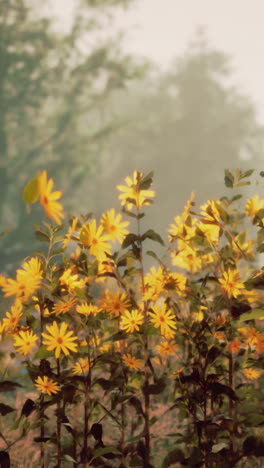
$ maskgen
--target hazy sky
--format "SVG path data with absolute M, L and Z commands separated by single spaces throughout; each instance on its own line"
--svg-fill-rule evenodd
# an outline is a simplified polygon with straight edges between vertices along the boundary
M 162 67 L 166 67 L 176 56 L 181 54 L 193 38 L 198 26 L 202 26 L 206 28 L 209 44 L 218 48 L 230 55 L 232 59 L 234 82 L 239 89 L 251 97 L 256 107 L 259 119 L 264 123 L 264 29 L 263 25 L 264 11 L 264 0 L 136 0 L 128 10 L 118 16 L 118 27 L 126 31 L 126 39 L 124 45 L 125 51 L 149 57 Z M 71 16 L 72 0 L 52 0 L 53 10 L 59 16 L 61 24 L 68 24 Z

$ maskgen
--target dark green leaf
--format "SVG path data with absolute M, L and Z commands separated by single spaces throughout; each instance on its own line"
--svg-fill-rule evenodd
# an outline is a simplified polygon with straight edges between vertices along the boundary
M 144 413 L 143 411 L 141 402 L 137 397 L 133 396 L 129 399 L 129 404 L 131 404 L 135 409 L 137 413 L 137 414 L 144 415 Z
M 42 242 L 48 242 L 48 243 L 50 242 L 50 238 L 49 237 L 45 232 L 41 231 L 35 230 L 35 235 L 36 239 Z
M 20 384 L 15 382 L 9 381 L 4 381 L 0 382 L 0 392 L 12 391 L 16 390 L 16 388 L 20 387 L 21 389 L 22 385 Z
M 34 409 L 35 404 L 33 400 L 29 399 L 27 399 L 24 404 L 21 411 L 21 416 L 23 415 L 27 417 L 31 414 Z
M 95 440 L 100 441 L 102 440 L 103 429 L 102 428 L 102 424 L 96 423 L 94 423 L 91 428 L 91 433 Z
M 251 456 L 260 457 L 264 456 L 264 441 L 262 438 L 254 436 L 250 436 L 244 441 L 243 446 L 243 452 L 245 456 Z
M 207 363 L 210 364 L 214 362 L 215 360 L 221 353 L 220 349 L 219 349 L 215 346 L 213 346 L 209 351 L 207 357 Z
M 148 238 L 161 244 L 162 245 L 164 245 L 164 243 L 160 235 L 155 232 L 154 230 L 150 229 L 144 233 L 141 237 L 141 241 L 143 241 Z
M 153 180 L 154 172 L 152 171 L 142 178 L 141 179 L 139 183 L 139 189 L 142 190 L 148 190 L 152 184 Z
M 173 450 L 167 454 L 163 461 L 162 466 L 162 468 L 167 468 L 172 465 L 178 463 L 182 463 L 186 460 L 185 459 L 183 452 L 179 449 L 175 449 Z
M 47 442 L 53 439 L 50 437 L 36 437 L 32 440 L 34 440 L 34 442 L 40 443 L 45 442 Z
M 131 233 L 127 235 L 124 240 L 122 244 L 122 248 L 126 248 L 131 245 L 138 241 L 138 236 L 134 234 Z
M 3 416 L 12 412 L 16 410 L 8 405 L 6 405 L 2 403 L 0 403 L 0 414 Z
M 225 177 L 224 179 L 226 187 L 231 188 L 233 188 L 234 182 L 234 177 L 230 171 L 226 169 L 225 172 Z
M 217 382 L 213 382 L 208 384 L 208 390 L 213 393 L 211 394 L 215 397 L 219 395 L 223 394 L 227 396 L 232 400 L 234 401 L 238 401 L 238 398 L 235 393 L 233 389 L 230 387 Z

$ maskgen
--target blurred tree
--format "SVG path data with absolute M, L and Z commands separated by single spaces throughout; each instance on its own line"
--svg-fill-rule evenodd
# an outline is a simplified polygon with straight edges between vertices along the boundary
M 87 185 L 87 175 L 91 175 L 100 157 L 100 149 L 105 139 L 119 123 L 102 120 L 102 107 L 106 98 L 114 89 L 125 86 L 126 81 L 141 73 L 142 67 L 135 64 L 120 52 L 118 38 L 114 38 L 108 26 L 117 8 L 127 6 L 130 1 L 126 0 L 104 1 L 80 0 L 75 2 L 75 8 L 70 32 L 61 34 L 57 33 L 51 21 L 38 15 L 36 4 L 31 5 L 28 0 L 0 0 L 0 61 L 1 65 L 0 88 L 1 105 L 0 114 L 0 180 L 1 188 L 0 213 L 0 232 L 11 226 L 15 228 L 9 235 L 1 239 L 1 258 L 2 268 L 22 259 L 32 248 L 31 222 L 37 220 L 28 216 L 21 198 L 23 187 L 28 179 L 39 170 L 46 168 L 51 176 L 55 177 L 57 186 L 65 192 L 64 203 L 69 210 L 74 206 L 72 201 Z M 85 206 L 86 210 L 93 209 L 88 201 Z
M 181 210 L 192 191 L 196 193 L 198 202 L 202 202 L 209 198 L 220 196 L 223 192 L 224 169 L 236 167 L 245 168 L 256 166 L 262 152 L 264 137 L 263 129 L 256 121 L 254 108 L 249 99 L 237 92 L 230 84 L 231 76 L 228 58 L 222 53 L 209 47 L 202 36 L 198 35 L 185 54 L 175 62 L 168 72 L 161 74 L 154 73 L 153 77 L 134 87 L 128 96 L 118 92 L 112 101 L 111 108 L 116 115 L 123 114 L 125 125 L 119 133 L 112 136 L 111 143 L 105 150 L 105 166 L 109 167 L 106 161 L 111 160 L 114 172 L 105 174 L 105 180 L 112 186 L 125 174 L 136 168 L 144 171 L 154 169 L 158 198 L 158 203 L 154 208 L 157 214 L 155 222 L 163 228 Z M 105 205 L 102 199 L 101 206 Z

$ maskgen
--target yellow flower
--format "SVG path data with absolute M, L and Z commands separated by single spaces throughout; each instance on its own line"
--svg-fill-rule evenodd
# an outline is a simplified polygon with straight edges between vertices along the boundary
M 145 275 L 144 282 L 144 300 L 156 301 L 162 295 L 163 291 L 163 272 L 161 268 L 162 267 L 154 268 L 156 267 L 151 267 L 150 272 Z
M 214 338 L 218 340 L 223 341 L 226 339 L 226 334 L 224 332 L 218 331 L 219 332 L 214 332 L 213 335 Z
M 103 215 L 101 220 L 101 224 L 104 232 L 108 233 L 109 236 L 112 241 L 116 241 L 116 239 L 119 243 L 123 243 L 122 242 L 125 237 L 129 232 L 126 228 L 130 223 L 126 221 L 121 222 L 122 217 L 120 213 L 115 215 L 115 209 L 111 209 L 104 214 Z
M 160 267 L 157 270 L 155 267 L 151 267 L 150 272 L 145 276 L 144 283 L 144 300 L 148 300 L 155 301 L 165 293 L 170 292 L 178 293 L 179 295 L 183 295 L 185 291 L 187 281 L 186 277 L 182 274 L 174 272 L 169 271 Z
M 149 190 L 141 189 L 140 184 L 144 177 L 142 173 L 135 170 L 132 178 L 128 176 L 125 179 L 127 186 L 122 185 L 118 185 L 117 189 L 122 192 L 119 196 L 122 206 L 126 206 L 129 211 L 134 205 L 139 209 L 144 205 L 148 205 L 152 202 L 150 199 L 154 197 L 155 193 L 153 190 Z
M 95 305 L 91 304 L 92 303 L 83 302 L 83 303 L 77 306 L 76 309 L 77 312 L 84 315 L 97 315 L 100 311 L 101 309 Z
M 238 352 L 240 350 L 242 342 L 241 344 L 241 341 L 237 338 L 233 340 L 232 340 L 229 345 L 229 348 L 232 354 L 234 354 Z
M 15 302 L 11 308 L 11 312 L 7 312 L 5 317 L 3 319 L 3 327 L 4 331 L 10 333 L 14 332 L 17 327 L 19 322 L 22 317 L 22 305 L 21 301 L 17 300 Z
M 242 327 L 237 330 L 246 338 L 246 342 L 247 346 L 256 346 L 259 342 L 263 341 L 263 337 L 262 335 L 256 328 L 252 327 Z
M 126 366 L 132 369 L 139 370 L 143 367 L 143 365 L 142 361 L 134 357 L 130 354 L 125 354 L 122 356 L 122 360 Z
M 226 318 L 223 316 L 219 314 L 220 315 L 218 315 L 214 318 L 213 322 L 216 327 L 219 326 L 221 326 L 225 324 L 226 322 Z
M 245 214 L 248 216 L 254 217 L 257 213 L 259 210 L 264 208 L 264 200 L 259 200 L 259 196 L 257 195 L 256 195 L 251 198 L 247 200 L 245 210 Z
M 126 310 L 122 316 L 121 319 L 120 323 L 120 327 L 126 331 L 128 333 L 132 333 L 135 331 L 139 331 L 140 325 L 142 325 L 144 320 L 144 317 L 141 311 L 135 309 L 130 312 Z
M 238 270 L 236 269 L 229 269 L 223 273 L 223 278 L 220 278 L 219 281 L 223 290 L 224 290 L 229 298 L 235 297 L 233 298 L 235 298 L 240 295 L 245 287 L 241 280 L 240 274 Z
M 125 292 L 121 293 L 118 291 L 114 293 L 110 293 L 107 289 L 103 296 L 99 301 L 100 308 L 111 314 L 112 316 L 117 317 L 121 315 L 123 313 L 130 307 L 130 303 L 129 299 L 126 294 Z
M 210 200 L 208 202 L 200 207 L 201 211 L 201 215 L 203 216 L 205 221 L 209 221 L 209 223 L 218 224 L 219 224 L 221 220 L 220 217 L 220 201 Z
M 255 380 L 259 378 L 261 374 L 261 371 L 257 369 L 251 368 L 247 368 L 243 370 L 243 372 L 246 378 L 248 378 L 250 380 Z
M 173 330 L 177 328 L 174 314 L 172 310 L 167 310 L 167 306 L 164 302 L 161 307 L 157 305 L 152 307 L 152 312 L 148 312 L 148 316 L 149 314 L 151 318 L 150 320 L 153 324 L 155 328 L 160 328 L 161 334 L 167 337 L 172 334 Z
M 97 275 L 96 280 L 98 282 L 104 282 L 107 277 L 107 274 L 110 273 L 114 273 L 114 272 L 116 268 L 115 262 L 112 259 L 105 257 L 102 261 L 98 261 Z
M 59 385 L 51 379 L 50 379 L 46 376 L 41 377 L 39 376 L 35 381 L 35 385 L 38 390 L 43 393 L 47 393 L 50 396 L 57 393 L 61 390 Z
M 83 245 L 89 248 L 89 253 L 97 258 L 98 262 L 104 260 L 106 256 L 111 254 L 111 247 L 109 243 L 110 238 L 109 234 L 103 234 L 103 227 L 104 226 L 100 225 L 97 230 L 96 223 L 95 219 L 83 227 L 80 233 L 80 239 Z
M 60 283 L 67 288 L 70 292 L 74 292 L 75 289 L 82 289 L 85 287 L 87 279 L 83 278 L 79 278 L 78 274 L 76 273 L 75 272 L 73 268 L 69 268 L 64 271 L 60 278 Z
M 78 218 L 74 218 L 72 221 L 72 223 L 69 228 L 67 233 L 65 234 L 63 242 L 63 248 L 66 248 L 69 244 L 71 240 L 73 235 L 75 234 L 76 235 L 78 233 L 75 233 L 78 222 Z
M 209 242 L 212 244 L 214 244 L 218 243 L 219 240 L 220 228 L 218 225 L 212 224 L 205 224 L 201 222 L 202 223 L 197 224 L 196 228 L 202 232 L 202 233 L 208 241 Z
M 189 240 L 193 238 L 195 234 L 195 227 L 197 220 L 198 219 L 194 218 L 190 219 L 189 223 L 185 224 L 186 219 L 184 216 L 184 218 L 180 216 L 176 216 L 174 220 L 174 224 L 171 224 L 168 230 L 169 234 L 169 241 L 172 242 L 177 238 L 184 240 Z
M 165 270 L 163 270 L 162 279 L 162 288 L 168 291 L 172 290 L 176 292 L 181 295 L 185 292 L 186 287 L 187 279 L 183 274 L 179 273 L 172 272 L 168 272 Z
M 40 288 L 42 280 L 42 265 L 40 261 L 37 257 L 32 257 L 28 262 L 24 262 L 22 266 L 23 269 L 18 269 L 16 273 L 16 279 L 7 278 L 6 281 L 2 281 L 2 287 L 5 297 L 15 296 L 22 301 L 26 301 L 36 290 Z
M 62 351 L 66 355 L 68 355 L 72 352 L 77 352 L 77 344 L 73 342 L 76 341 L 77 337 L 73 336 L 73 331 L 67 331 L 68 325 L 66 322 L 62 322 L 60 328 L 55 320 L 52 325 L 47 325 L 46 329 L 48 333 L 41 333 L 44 338 L 43 343 L 46 347 L 47 345 L 47 350 L 51 351 L 55 350 L 55 357 L 59 358 Z
M 90 367 L 88 358 L 80 358 L 75 364 L 72 368 L 72 374 L 76 375 L 79 374 L 84 374 L 89 371 Z
M 204 317 L 204 312 L 201 310 L 197 312 L 194 312 L 193 315 L 194 321 L 201 322 L 203 321 Z
M 185 242 L 178 240 L 178 251 L 171 251 L 172 259 L 172 264 L 178 267 L 185 269 L 194 273 L 202 268 L 202 260 L 206 262 L 207 258 L 199 254 L 196 249 L 192 248 L 184 243 Z
M 55 304 L 54 305 L 51 313 L 58 315 L 67 313 L 68 312 L 76 305 L 77 299 L 73 297 L 70 297 L 68 300 L 64 301 L 60 301 Z
M 47 180 L 47 171 L 45 170 L 38 175 L 38 190 L 40 198 L 40 204 L 43 206 L 46 216 L 57 223 L 57 224 L 61 224 L 61 221 L 64 217 L 62 205 L 57 201 L 61 196 L 63 194 L 59 191 L 52 192 L 53 187 L 54 183 L 53 179 Z
M 173 355 L 177 352 L 178 348 L 178 346 L 175 341 L 162 340 L 159 345 L 156 346 L 156 349 L 158 353 L 162 356 L 166 356 Z
M 14 345 L 18 352 L 23 355 L 27 355 L 31 353 L 34 346 L 35 346 L 37 339 L 38 341 L 38 335 L 34 334 L 32 330 L 28 330 L 24 331 L 20 331 L 17 335 L 14 336 Z

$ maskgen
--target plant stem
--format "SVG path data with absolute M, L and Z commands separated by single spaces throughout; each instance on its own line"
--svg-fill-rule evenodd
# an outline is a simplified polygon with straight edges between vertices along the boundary
M 40 411 L 39 415 L 40 419 L 40 436 L 42 440 L 45 436 L 44 417 L 43 402 L 43 394 L 40 399 Z M 45 466 L 45 446 L 44 442 L 41 442 L 40 447 L 40 468 L 44 468 Z M 44 310 L 43 301 L 40 305 L 40 347 L 42 346 L 42 342 L 43 322 L 43 316 Z
M 57 468 L 61 468 L 62 467 L 61 460 L 62 456 L 61 443 L 61 423 L 60 421 L 61 419 L 60 409 L 61 410 L 60 398 L 57 403 Z M 57 376 L 60 377 L 60 361 L 58 357 L 57 362 Z
M 234 423 L 233 419 L 234 415 L 234 403 L 232 399 L 233 398 L 229 398 L 229 416 L 231 419 L 231 426 L 229 432 L 229 445 L 231 457 L 231 461 L 233 457 L 234 447 Z M 232 390 L 233 388 L 233 357 L 231 352 L 230 352 L 228 357 L 229 361 L 229 369 L 228 373 L 229 377 L 229 385 Z
M 149 389 L 149 380 L 148 361 L 149 357 L 148 346 L 148 336 L 144 334 L 144 359 L 145 363 L 144 368 L 144 418 L 145 422 L 144 429 L 145 447 L 144 462 L 147 466 L 150 462 L 150 438 L 149 415 L 150 402 Z M 143 296 L 145 291 L 144 270 L 143 260 L 142 245 L 140 230 L 140 212 L 138 208 L 137 225 L 138 246 L 139 250 L 139 260 L 141 268 L 141 284 Z M 147 304 L 144 300 L 144 325 L 147 321 Z

